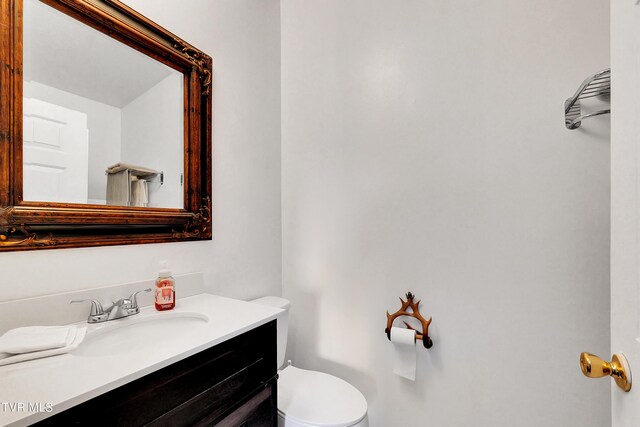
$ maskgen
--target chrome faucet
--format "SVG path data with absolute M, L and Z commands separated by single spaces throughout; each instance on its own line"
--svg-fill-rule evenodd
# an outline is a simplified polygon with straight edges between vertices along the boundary
M 137 300 L 137 294 L 144 292 L 151 292 L 151 287 L 143 290 L 135 292 L 128 298 L 119 300 L 113 303 L 112 305 L 105 309 L 99 301 L 91 299 L 77 300 L 70 301 L 70 304 L 76 303 L 89 302 L 91 303 L 91 309 L 88 318 L 88 323 L 98 323 L 106 321 L 113 320 L 138 314 L 140 311 Z

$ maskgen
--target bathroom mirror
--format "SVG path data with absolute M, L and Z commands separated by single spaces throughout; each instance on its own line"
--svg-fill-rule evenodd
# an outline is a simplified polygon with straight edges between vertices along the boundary
M 11 0 L 1 2 L 0 54 L 5 65 L 0 72 L 0 107 L 4 113 L 0 118 L 0 250 L 16 250 L 211 239 L 211 58 L 117 0 Z
M 23 200 L 30 201 L 149 207 L 182 208 L 183 148 L 183 82 L 182 73 L 116 40 L 37 0 L 23 0 Z

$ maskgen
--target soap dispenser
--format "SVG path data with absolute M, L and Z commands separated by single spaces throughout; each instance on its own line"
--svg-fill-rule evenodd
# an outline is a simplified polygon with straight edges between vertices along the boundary
M 157 311 L 172 310 L 175 306 L 175 288 L 174 290 L 175 280 L 171 275 L 171 271 L 167 268 L 167 261 L 162 261 L 160 264 L 160 271 L 156 280 L 155 303 L 155 307 Z

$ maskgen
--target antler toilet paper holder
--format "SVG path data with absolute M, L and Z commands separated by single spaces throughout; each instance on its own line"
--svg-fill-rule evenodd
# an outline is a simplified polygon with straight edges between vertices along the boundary
M 416 331 L 416 339 L 422 340 L 424 347 L 428 349 L 432 347 L 433 343 L 431 339 L 428 335 L 428 328 L 432 321 L 432 317 L 427 320 L 419 313 L 419 305 L 421 301 L 414 302 L 414 296 L 410 291 L 405 294 L 407 300 L 405 301 L 400 298 L 402 306 L 397 312 L 390 314 L 387 310 L 387 324 L 385 331 L 389 340 L 391 340 L 391 329 L 394 321 L 397 317 L 404 316 L 408 316 L 416 318 L 422 325 L 422 333 Z M 407 328 L 414 330 L 414 328 L 406 322 L 403 321 Z M 406 310 L 411 307 L 411 312 Z

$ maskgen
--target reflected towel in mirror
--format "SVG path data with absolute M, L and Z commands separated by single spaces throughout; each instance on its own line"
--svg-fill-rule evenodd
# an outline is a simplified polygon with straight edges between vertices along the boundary
M 148 206 L 148 185 L 146 180 L 135 177 L 131 177 L 131 206 L 135 206 L 144 207 Z
M 131 171 L 132 175 L 142 177 L 154 175 L 158 175 L 159 171 L 141 166 L 134 165 L 128 163 L 120 162 L 111 166 L 106 169 L 107 174 L 111 174 L 126 170 Z

